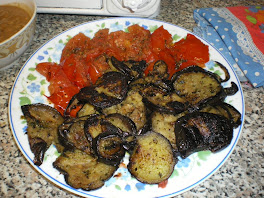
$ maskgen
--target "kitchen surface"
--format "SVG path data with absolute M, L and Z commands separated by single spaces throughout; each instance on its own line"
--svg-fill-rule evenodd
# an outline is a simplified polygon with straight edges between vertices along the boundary
M 46 179 L 35 170 L 24 157 L 17 146 L 11 132 L 8 119 L 8 105 L 9 95 L 14 81 L 20 69 L 29 57 L 46 42 L 66 30 L 73 27 L 86 22 L 95 20 L 109 18 L 106 16 L 97 16 L 66 14 L 51 14 L 37 13 L 36 32 L 33 40 L 30 46 L 23 55 L 8 68 L 0 71 L 0 151 L 1 155 L 0 162 L 0 197 L 61 197 L 68 198 L 77 196 L 58 187 Z M 185 192 L 175 197 L 264 197 L 264 87 L 254 87 L 248 82 L 241 83 L 243 90 L 245 105 L 245 113 L 243 129 L 239 140 L 233 152 L 221 168 L 206 180 L 188 191 Z M 164 21 L 184 28 L 192 32 L 197 25 L 194 20 L 193 15 L 194 9 L 202 8 L 259 5 L 264 6 L 264 0 L 162 0 L 159 14 L 154 19 Z

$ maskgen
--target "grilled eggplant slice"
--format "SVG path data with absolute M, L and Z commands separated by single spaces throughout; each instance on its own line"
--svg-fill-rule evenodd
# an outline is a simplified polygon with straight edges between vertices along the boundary
M 241 126 L 241 114 L 236 108 L 231 105 L 227 103 L 224 102 L 219 104 L 218 103 L 217 108 L 219 105 L 219 107 L 224 109 L 228 111 L 229 113 L 231 122 L 234 128 L 237 128 L 240 124 Z
M 175 125 L 176 145 L 180 153 L 181 157 L 185 158 L 189 155 L 195 152 L 203 150 L 209 150 L 213 152 L 219 151 L 229 145 L 232 139 L 233 135 L 233 127 L 229 119 L 219 115 L 205 112 L 196 112 L 194 113 L 190 113 L 178 119 Z
M 138 91 L 132 90 L 130 90 L 127 95 L 126 99 L 122 102 L 120 104 L 107 108 L 103 109 L 103 113 L 106 115 L 116 113 L 118 113 L 128 117 L 134 122 L 137 128 L 137 130 L 140 130 L 145 124 L 147 120 L 146 116 L 147 112 L 146 108 L 142 100 L 143 99 L 141 95 Z
M 135 60 L 121 61 L 118 60 L 114 57 L 110 57 L 107 62 L 114 71 L 118 71 L 122 73 L 128 77 L 130 81 L 138 78 L 142 76 L 144 69 L 145 71 L 146 65 L 146 61 L 142 60 L 143 61 L 133 61 Z
M 212 105 L 208 105 L 203 108 L 199 111 L 204 112 L 212 113 L 224 116 L 225 117 L 230 120 L 230 121 L 234 128 L 237 128 L 241 123 L 241 114 L 236 108 L 229 104 L 224 102 L 222 102 Z
M 88 103 L 86 103 L 86 105 L 85 103 L 79 111 L 78 110 L 77 117 L 81 117 L 89 115 L 98 114 L 99 114 L 99 113 L 94 106 Z
M 116 166 L 120 164 L 120 162 L 124 156 L 125 154 L 125 150 L 123 146 L 123 140 L 121 136 L 118 133 L 114 132 L 106 132 L 99 134 L 93 141 L 93 149 L 99 160 L 107 164 L 114 165 Z
M 171 144 L 163 135 L 150 131 L 142 135 L 137 137 L 137 143 L 129 159 L 128 169 L 132 176 L 133 176 L 138 180 L 144 183 L 153 184 L 157 184 L 169 178 L 173 171 L 176 163 L 176 159 L 174 156 Z
M 78 94 L 76 96 L 80 104 L 81 103 L 88 103 L 92 105 L 96 108 L 98 109 L 102 109 L 118 104 L 123 101 L 127 94 L 128 88 L 128 80 L 126 76 L 118 72 L 111 71 L 113 72 L 108 72 L 104 74 L 97 80 L 95 85 L 93 86 L 86 87 L 82 88 Z
M 135 123 L 128 117 L 118 113 L 113 113 L 115 114 L 110 114 L 105 117 L 105 120 L 109 121 L 111 123 L 115 126 L 121 129 L 123 133 L 123 137 L 130 135 L 136 135 L 137 129 Z
M 105 117 L 105 119 L 120 129 L 122 133 L 123 143 L 123 147 L 128 151 L 129 151 L 133 148 L 135 141 L 135 136 L 137 133 L 137 128 L 134 122 L 128 117 L 118 113 L 113 113 L 115 114 L 110 114 Z
M 92 152 L 92 146 L 90 141 L 88 141 L 85 135 L 84 127 L 86 120 L 88 118 L 86 115 L 85 119 L 83 116 L 83 119 L 76 119 L 75 121 L 62 124 L 59 128 L 59 137 L 60 143 L 64 146 L 66 150 L 71 150 L 76 148 L 85 152 L 88 154 L 91 154 Z
M 213 100 L 222 100 L 221 96 L 223 95 L 223 89 L 216 75 L 197 66 L 190 66 L 180 71 L 175 73 L 173 77 L 173 85 L 176 92 L 179 96 L 184 98 L 189 102 L 192 107 L 198 107 L 202 104 L 206 103 Z
M 220 80 L 222 82 L 220 83 L 225 82 L 226 82 L 230 79 L 230 75 L 227 69 L 224 65 L 219 62 L 215 61 L 216 64 L 223 70 L 225 74 L 225 78 Z
M 185 115 L 185 113 L 184 112 L 176 115 L 163 113 L 156 111 L 157 112 L 153 112 L 151 116 L 151 126 L 153 131 L 161 134 L 169 140 L 175 152 L 177 152 L 176 140 L 175 131 L 174 133 L 175 125 L 175 124 L 178 119 L 179 118 Z
M 112 177 L 117 167 L 99 162 L 96 157 L 95 157 L 77 149 L 73 151 L 69 151 L 65 152 L 60 156 L 56 160 L 53 164 L 54 168 L 60 171 L 64 175 L 66 183 L 73 187 L 73 188 L 86 190 L 87 191 L 98 189 L 104 185 L 105 181 Z
M 42 164 L 43 160 L 44 154 L 51 144 L 54 144 L 59 152 L 62 152 L 63 148 L 60 144 L 58 138 L 58 127 L 63 123 L 64 119 L 59 112 L 55 109 L 47 105 L 41 104 L 33 104 L 21 106 L 22 111 L 27 122 L 28 127 L 27 130 L 28 138 L 31 150 L 34 154 L 34 164 L 38 166 Z
M 175 93 L 167 92 L 155 86 L 151 85 L 145 85 L 145 86 L 141 88 L 140 92 L 142 93 L 143 97 L 143 101 L 146 106 L 151 110 L 154 111 L 158 111 L 166 113 L 170 113 L 177 114 L 182 112 L 186 110 L 187 106 L 187 105 L 186 101 Z

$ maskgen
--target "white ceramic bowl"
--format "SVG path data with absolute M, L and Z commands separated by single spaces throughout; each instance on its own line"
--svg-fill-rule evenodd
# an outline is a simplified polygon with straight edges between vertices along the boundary
M 27 24 L 19 31 L 15 34 L 6 40 L 0 43 L 0 69 L 6 68 L 7 66 L 11 66 L 12 63 L 19 57 L 20 57 L 29 46 L 33 38 L 35 32 L 36 16 L 36 5 L 35 0 L 1 0 L 0 5 L 14 5 L 20 7 L 24 9 L 30 14 L 31 18 Z

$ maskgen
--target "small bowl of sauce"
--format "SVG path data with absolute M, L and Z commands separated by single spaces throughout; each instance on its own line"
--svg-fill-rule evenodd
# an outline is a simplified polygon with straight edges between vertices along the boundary
M 33 38 L 35 32 L 36 6 L 35 0 L 1 0 L 0 3 L 0 69 L 4 68 L 11 65 L 18 57 L 20 57 L 29 46 Z

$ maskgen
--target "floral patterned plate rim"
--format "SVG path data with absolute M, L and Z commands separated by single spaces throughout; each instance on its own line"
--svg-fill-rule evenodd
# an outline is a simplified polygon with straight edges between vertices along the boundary
M 168 23 L 152 19 L 119 17 L 88 22 L 77 26 L 65 31 L 51 39 L 38 49 L 26 62 L 18 74 L 11 91 L 9 102 L 9 118 L 10 124 L 14 138 L 19 148 L 25 157 L 36 170 L 50 181 L 63 189 L 71 192 L 71 193 L 85 197 L 134 197 L 138 196 L 143 197 L 169 197 L 177 195 L 191 189 L 197 185 L 204 181 L 219 169 L 231 154 L 237 142 L 242 131 L 244 116 L 244 100 L 241 86 L 233 68 L 221 54 L 218 50 L 204 40 L 198 37 L 201 41 L 209 46 L 210 60 L 206 65 L 208 70 L 217 73 L 222 76 L 224 74 L 214 62 L 217 61 L 223 64 L 228 70 L 231 77 L 229 81 L 222 85 L 229 88 L 231 80 L 239 86 L 239 90 L 235 95 L 226 97 L 226 102 L 234 106 L 242 115 L 242 123 L 238 128 L 234 129 L 234 136 L 230 145 L 222 151 L 214 154 L 208 151 L 203 151 L 195 153 L 185 159 L 180 159 L 166 185 L 150 185 L 141 183 L 132 177 L 125 167 L 120 166 L 113 177 L 107 181 L 103 187 L 97 190 L 91 191 L 86 191 L 73 188 L 66 184 L 63 175 L 52 167 L 52 162 L 60 155 L 53 145 L 49 148 L 45 155 L 43 164 L 39 167 L 33 164 L 33 155 L 30 149 L 26 133 L 26 122 L 22 117 L 21 106 L 26 104 L 41 103 L 52 105 L 47 100 L 45 95 L 49 95 L 48 90 L 48 81 L 35 70 L 36 64 L 47 61 L 54 62 L 59 62 L 62 49 L 70 38 L 81 32 L 92 38 L 95 32 L 103 28 L 108 28 L 112 31 L 122 30 L 127 31 L 127 27 L 133 24 L 138 24 L 152 32 L 157 28 L 162 25 L 172 34 L 174 41 L 184 38 L 188 33 L 192 33 L 178 26 Z M 125 156 L 124 163 L 128 162 L 128 155 Z

